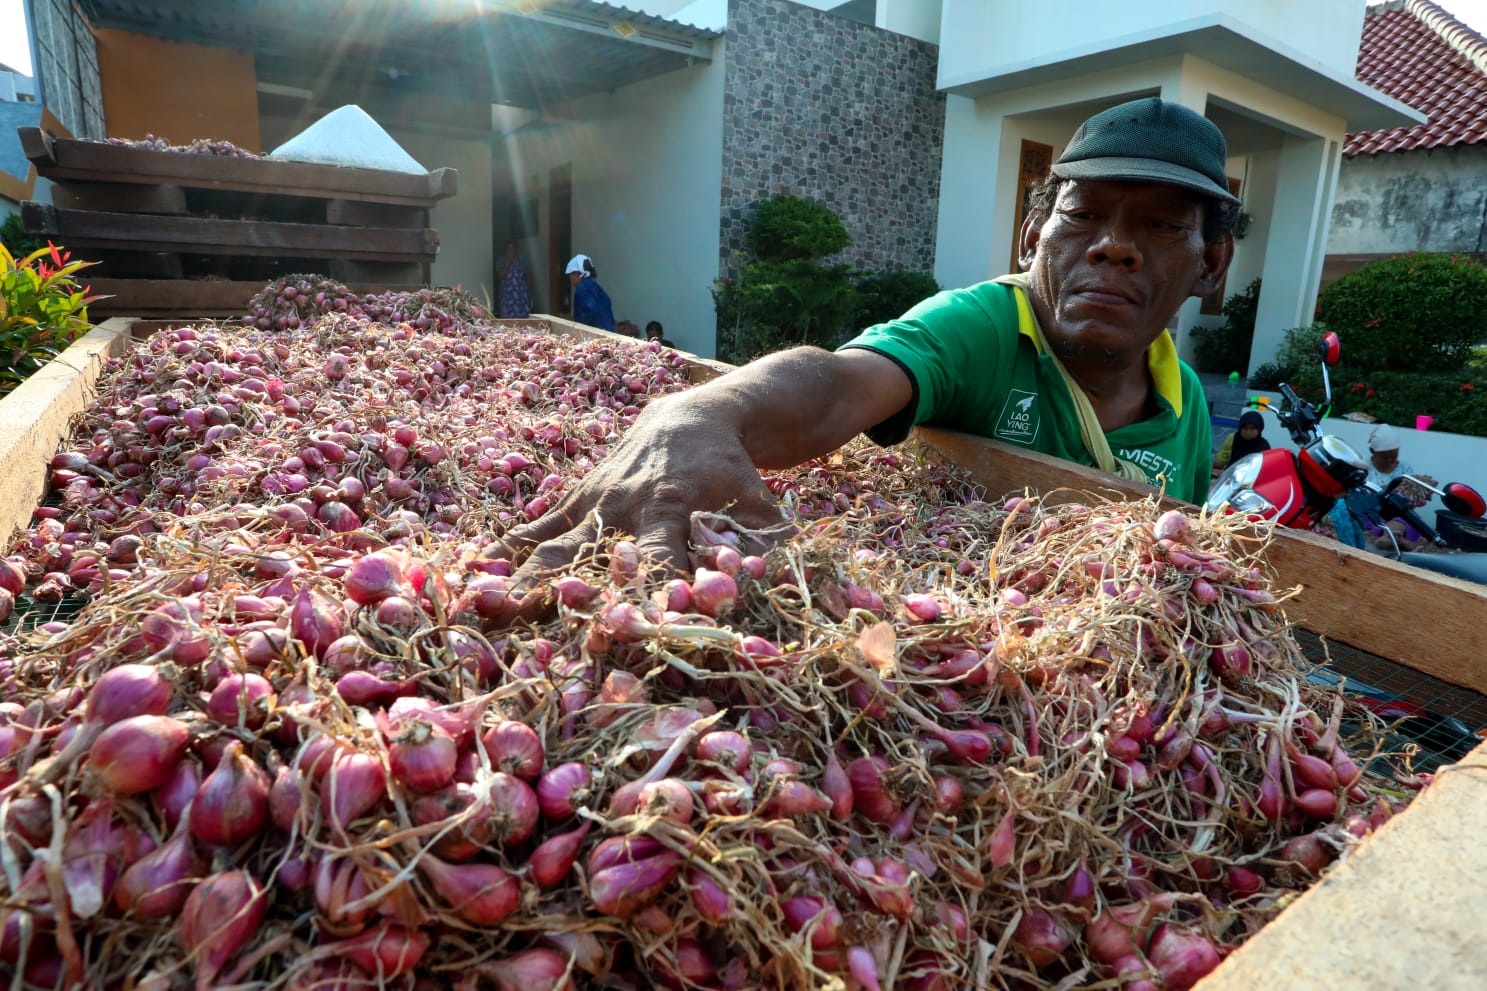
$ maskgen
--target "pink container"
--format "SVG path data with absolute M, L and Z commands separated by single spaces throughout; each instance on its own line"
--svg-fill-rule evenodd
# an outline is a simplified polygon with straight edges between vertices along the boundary
M 1417 415 L 1416 420 L 1416 430 L 1428 430 L 1433 423 L 1433 417 L 1429 415 Z

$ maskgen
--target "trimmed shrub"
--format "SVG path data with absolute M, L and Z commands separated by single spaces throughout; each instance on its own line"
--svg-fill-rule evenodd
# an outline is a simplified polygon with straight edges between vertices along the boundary
M 719 320 L 719 358 L 738 364 L 768 352 L 807 343 L 830 349 L 847 339 L 858 304 L 849 266 L 823 266 L 805 259 L 752 261 L 743 266 L 738 280 L 726 279 L 716 281 L 713 293 Z
M 1201 371 L 1228 374 L 1236 371 L 1243 375 L 1247 373 L 1256 320 L 1261 282 L 1257 277 L 1241 291 L 1231 295 L 1224 302 L 1222 312 L 1226 318 L 1224 324 L 1214 327 L 1194 327 L 1193 332 L 1195 365 Z
M 1454 255 L 1415 253 L 1370 263 L 1329 285 L 1319 298 L 1318 316 L 1344 340 L 1344 360 L 1351 369 L 1435 372 L 1464 368 L 1476 347 L 1487 342 L 1487 268 L 1470 258 Z
M 919 302 L 939 292 L 941 288 L 932 275 L 904 270 L 885 270 L 860 277 L 856 284 L 858 307 L 855 323 L 857 330 L 898 318 Z
M 778 195 L 762 201 L 755 207 L 748 233 L 748 246 L 754 257 L 764 260 L 814 259 L 834 254 L 851 245 L 851 239 L 838 217 L 827 207 L 812 200 L 786 195 Z

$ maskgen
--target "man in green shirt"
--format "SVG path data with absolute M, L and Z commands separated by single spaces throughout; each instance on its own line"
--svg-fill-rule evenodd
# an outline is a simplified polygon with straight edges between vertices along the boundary
M 1212 123 L 1188 108 L 1149 97 L 1103 111 L 1082 124 L 1032 204 L 1018 240 L 1023 274 L 935 296 L 899 319 L 870 329 L 834 353 L 805 346 L 767 356 L 693 390 L 652 401 L 620 444 L 545 517 L 507 533 L 500 552 L 514 557 L 531 550 L 517 577 L 522 585 L 567 562 L 595 535 L 596 520 L 635 534 L 642 551 L 684 567 L 691 512 L 724 508 L 743 525 L 766 526 L 780 519 L 757 472 L 819 458 L 862 432 L 883 443 L 897 443 L 916 422 L 974 432 L 1158 484 L 1178 498 L 1200 501 L 1207 492 L 1211 444 L 1207 405 L 1194 374 L 1178 361 L 1166 327 L 1187 297 L 1209 295 L 1220 286 L 1232 257 L 1237 201 L 1227 190 L 1224 137 Z M 540 607 L 534 594 L 522 611 Z

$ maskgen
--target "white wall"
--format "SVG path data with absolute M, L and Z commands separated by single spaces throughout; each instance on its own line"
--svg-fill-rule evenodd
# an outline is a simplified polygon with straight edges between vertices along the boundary
M 630 319 L 642 328 L 650 320 L 662 321 L 668 338 L 680 348 L 710 356 L 714 348 L 716 318 L 709 288 L 718 274 L 721 194 L 724 42 L 717 41 L 713 61 L 568 104 L 498 145 L 498 153 L 506 157 L 517 192 L 540 196 L 540 232 L 535 242 L 523 246 L 540 287 L 546 286 L 547 243 L 552 234 L 547 189 L 550 169 L 572 162 L 572 250 L 590 255 L 612 300 L 616 320 Z M 544 288 L 538 288 L 542 305 L 549 305 Z
M 438 232 L 440 243 L 439 252 L 432 266 L 432 283 L 437 286 L 459 286 L 476 297 L 496 297 L 492 242 L 492 150 L 490 139 L 462 139 L 421 132 L 389 131 L 393 138 L 428 170 L 451 166 L 458 170 L 457 191 L 454 196 L 439 202 L 431 212 L 430 223 Z
M 983 0 L 944 0 L 941 21 L 940 85 L 947 86 L 1003 74 L 1010 69 L 1060 60 L 1083 50 L 1098 51 L 1145 38 L 1159 37 L 1221 18 L 1248 27 L 1255 36 L 1275 39 L 1305 61 L 1318 63 L 1331 73 L 1352 77 L 1365 7 L 1363 0 L 1160 0 L 1131 4 L 1096 3 L 1091 0 L 1040 0 L 1036 3 Z

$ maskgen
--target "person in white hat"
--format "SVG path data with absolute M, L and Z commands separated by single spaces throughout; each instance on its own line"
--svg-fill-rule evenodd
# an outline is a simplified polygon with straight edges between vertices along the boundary
M 591 259 L 586 254 L 577 254 L 568 262 L 565 271 L 569 278 L 572 289 L 572 314 L 575 322 L 611 332 L 615 332 L 615 321 L 609 296 L 597 281 L 595 268 Z
M 1400 520 L 1390 521 L 1387 525 L 1392 532 L 1393 539 L 1381 529 L 1371 527 L 1366 533 L 1349 512 L 1345 502 L 1339 501 L 1328 515 L 1338 539 L 1355 547 L 1362 548 L 1369 539 L 1382 549 L 1392 549 L 1396 542 L 1401 549 L 1414 549 L 1424 544 L 1424 539 Z M 1399 430 L 1389 425 L 1381 424 L 1370 433 L 1368 443 L 1370 458 L 1367 484 L 1382 491 L 1388 489 L 1390 483 L 1401 476 L 1414 474 L 1413 469 L 1399 459 L 1401 442 Z

